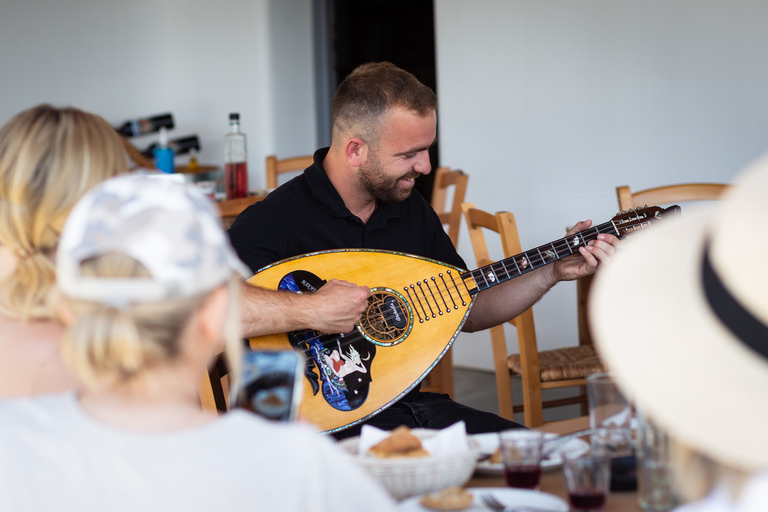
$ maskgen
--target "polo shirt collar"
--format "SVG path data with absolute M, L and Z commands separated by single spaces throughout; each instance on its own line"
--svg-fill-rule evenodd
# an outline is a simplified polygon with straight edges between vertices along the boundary
M 317 150 L 313 155 L 314 161 L 313 165 L 305 170 L 304 174 L 310 187 L 313 197 L 332 215 L 339 217 L 346 218 L 350 217 L 357 218 L 348 209 L 328 177 L 323 168 L 322 164 L 329 150 L 328 147 Z M 379 204 L 374 213 L 369 221 L 369 225 L 376 218 L 386 220 L 392 218 L 401 218 L 401 207 L 400 203 Z

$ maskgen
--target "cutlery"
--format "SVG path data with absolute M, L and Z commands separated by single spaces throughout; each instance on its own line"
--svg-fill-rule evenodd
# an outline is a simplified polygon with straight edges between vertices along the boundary
M 480 498 L 487 507 L 495 511 L 502 512 L 560 512 L 562 511 L 551 509 L 547 509 L 535 506 L 506 506 L 497 500 L 491 493 L 480 495 Z
M 564 443 L 572 440 L 592 433 L 592 428 L 561 436 L 550 439 L 545 439 L 543 444 L 544 444 L 542 451 L 542 457 L 544 458 L 553 452 Z
M 592 429 L 588 429 L 544 440 L 542 450 L 542 459 L 546 459 L 550 455 L 562 444 L 566 442 L 592 433 Z M 488 460 L 493 456 L 494 452 L 481 452 L 478 456 L 477 462 L 483 462 Z

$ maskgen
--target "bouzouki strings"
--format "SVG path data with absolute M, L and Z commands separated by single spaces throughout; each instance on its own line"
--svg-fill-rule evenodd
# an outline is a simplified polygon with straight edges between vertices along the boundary
M 470 298 L 479 292 L 506 281 L 542 267 L 578 252 L 578 247 L 587 245 L 591 241 L 597 239 L 597 235 L 611 231 L 618 236 L 619 231 L 611 220 L 610 221 L 558 240 L 471 271 L 466 271 L 457 275 Z M 451 278 L 452 285 L 448 285 L 442 272 L 438 276 L 445 285 L 443 288 L 434 276 L 417 282 L 407 287 L 404 291 L 416 309 L 420 309 L 421 322 L 452 311 L 445 298 L 446 294 L 451 298 L 453 309 L 458 308 L 454 300 L 454 292 L 465 304 L 460 286 Z M 367 338 L 356 330 L 343 335 L 344 341 L 340 342 L 336 339 L 327 342 L 319 341 L 320 345 L 324 348 L 344 346 Z M 326 334 L 313 330 L 314 336 L 302 340 L 302 344 L 310 344 L 321 339 Z M 386 322 L 391 321 L 396 313 L 382 314 L 382 320 Z M 468 276 L 474 281 L 475 289 L 470 289 L 466 283 Z M 441 301 L 446 309 L 439 308 L 436 313 L 431 304 L 439 305 Z M 301 349 L 305 356 L 312 351 L 310 347 Z M 489 271 L 493 273 L 492 282 L 487 277 Z M 429 295 L 421 285 L 423 282 L 429 290 Z M 431 292 L 431 286 L 435 287 L 435 292 Z M 507 267 L 513 263 L 514 267 Z

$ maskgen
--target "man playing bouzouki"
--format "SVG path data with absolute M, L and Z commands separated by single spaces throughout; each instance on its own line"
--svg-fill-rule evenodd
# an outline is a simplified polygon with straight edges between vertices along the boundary
M 334 98 L 332 114 L 333 122 L 331 147 L 316 151 L 313 165 L 302 174 L 271 193 L 266 199 L 251 206 L 239 216 L 230 229 L 231 240 L 241 259 L 254 271 L 285 258 L 325 250 L 351 248 L 381 249 L 411 254 L 443 262 L 463 269 L 467 268 L 431 207 L 419 194 L 411 194 L 416 178 L 432 171 L 428 151 L 436 139 L 436 95 L 409 73 L 388 62 L 361 65 L 341 83 Z M 591 274 L 613 254 L 619 240 L 613 235 L 599 234 L 594 241 L 578 248 L 578 253 L 499 285 L 478 295 L 462 329 L 467 332 L 482 330 L 510 320 L 531 306 L 559 281 L 572 280 Z M 390 430 L 402 424 L 415 428 L 442 428 L 464 419 L 469 433 L 491 432 L 521 426 L 496 415 L 466 407 L 441 394 L 419 392 L 417 388 L 364 423 Z M 339 438 L 360 434 L 360 424 L 334 434 Z M 578 222 L 568 234 L 590 228 L 591 220 Z M 244 305 L 255 316 L 259 310 L 255 303 Z

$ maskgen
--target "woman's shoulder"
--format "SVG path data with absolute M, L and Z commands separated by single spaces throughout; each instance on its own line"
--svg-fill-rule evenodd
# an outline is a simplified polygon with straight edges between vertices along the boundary
M 27 396 L 60 392 L 74 388 L 77 383 L 62 360 L 60 349 L 63 327 L 55 322 L 37 321 L 25 322 L 16 320 L 0 315 L 0 398 Z
M 38 434 L 42 434 L 47 431 L 60 431 L 72 413 L 75 395 L 73 390 L 60 393 L 54 393 L 20 397 L 6 398 L 0 400 L 0 421 L 6 434 L 11 434 L 15 431 L 26 432 L 34 431 Z
M 719 486 L 708 496 L 698 501 L 687 504 L 678 508 L 674 512 L 761 512 L 766 509 L 766 503 L 768 503 L 768 472 L 762 472 L 750 477 L 737 492 L 733 493 L 724 485 Z
M 235 409 L 226 414 L 219 422 L 221 430 L 218 439 L 237 439 L 243 450 L 257 452 L 262 456 L 271 453 L 278 455 L 283 459 L 301 458 L 305 464 L 311 459 L 323 460 L 328 458 L 335 459 L 346 458 L 346 456 L 330 437 L 321 433 L 315 427 L 299 422 L 290 423 L 269 421 L 249 412 Z
M 250 412 L 239 409 L 234 409 L 224 415 L 219 422 L 222 428 L 233 430 L 243 430 L 252 433 L 257 433 L 264 436 L 269 439 L 279 439 L 283 438 L 300 439 L 306 439 L 310 440 L 319 437 L 325 441 L 325 436 L 321 434 L 314 428 L 308 425 L 298 422 L 291 423 L 270 421 Z

